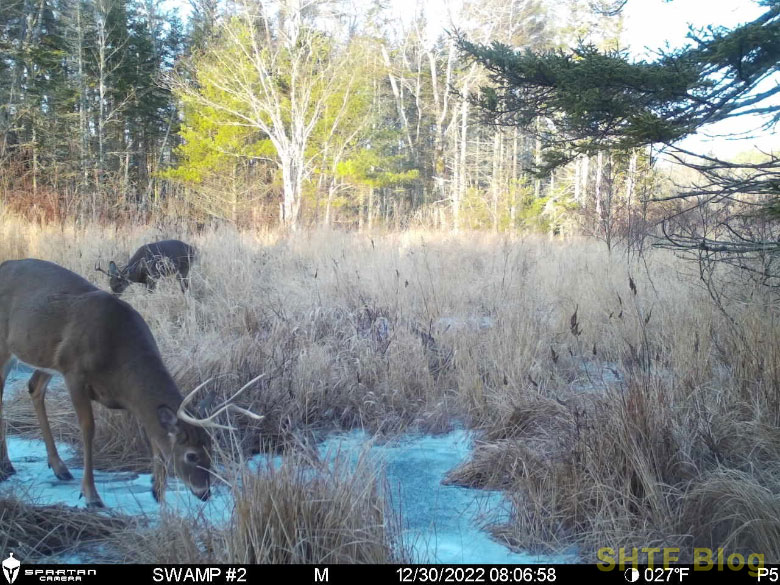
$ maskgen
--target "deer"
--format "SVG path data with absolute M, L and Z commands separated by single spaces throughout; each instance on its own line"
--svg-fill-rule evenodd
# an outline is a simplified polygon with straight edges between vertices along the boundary
M 146 244 L 141 246 L 129 260 L 125 267 L 120 269 L 113 260 L 109 262 L 109 267 L 108 271 L 101 268 L 99 261 L 94 269 L 109 276 L 109 285 L 113 293 L 119 297 L 132 282 L 145 284 L 149 292 L 153 291 L 157 281 L 160 277 L 174 274 L 178 276 L 182 293 L 186 293 L 189 286 L 188 274 L 196 253 L 195 248 L 179 240 L 165 240 Z
M 8 456 L 2 413 L 2 400 L 4 383 L 14 362 L 20 361 L 35 369 L 27 385 L 46 446 L 48 465 L 59 480 L 72 480 L 73 476 L 59 456 L 47 417 L 44 400 L 48 383 L 56 372 L 62 375 L 78 419 L 83 441 L 83 473 L 81 493 L 88 507 L 103 507 L 93 477 L 93 441 L 95 429 L 92 401 L 111 409 L 125 409 L 139 420 L 151 445 L 153 457 L 152 494 L 159 503 L 163 500 L 168 468 L 172 466 L 174 472 L 201 501 L 210 497 L 211 455 L 209 426 L 226 428 L 213 422 L 216 415 L 231 408 L 258 420 L 261 416 L 227 402 L 208 418 L 198 418 L 186 412 L 186 407 L 203 383 L 185 399 L 165 366 L 153 335 L 141 315 L 126 302 L 94 285 L 79 275 L 54 263 L 37 259 L 4 261 L 0 266 L 0 481 L 9 478 L 15 470 Z

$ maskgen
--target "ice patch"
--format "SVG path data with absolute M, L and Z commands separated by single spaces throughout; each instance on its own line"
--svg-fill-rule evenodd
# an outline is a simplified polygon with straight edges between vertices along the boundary
M 74 479 L 67 481 L 58 480 L 49 467 L 44 441 L 8 436 L 7 441 L 9 457 L 17 472 L 0 485 L 0 495 L 13 495 L 35 504 L 43 505 L 60 504 L 82 508 L 87 504 L 80 496 L 83 470 L 71 447 L 61 443 L 57 445 L 61 457 L 68 465 Z M 94 470 L 96 488 L 106 506 L 112 510 L 123 514 L 153 518 L 159 516 L 159 504 L 155 501 L 151 492 L 151 474 L 140 474 L 124 472 L 107 472 Z M 169 477 L 165 505 L 182 514 L 204 513 L 214 524 L 226 523 L 232 509 L 232 500 L 227 487 L 215 485 L 210 499 L 206 502 L 200 501 L 185 485 L 174 478 Z
M 573 555 L 541 556 L 526 553 L 516 553 L 492 538 L 484 529 L 485 524 L 506 519 L 508 505 L 501 492 L 474 489 L 442 484 L 443 479 L 449 471 L 467 460 L 471 449 L 471 433 L 461 430 L 442 435 L 409 437 L 388 443 L 372 445 L 369 455 L 384 467 L 396 514 L 401 511 L 404 544 L 412 550 L 413 561 L 421 563 L 467 563 L 498 564 L 579 562 Z M 370 438 L 360 430 L 330 437 L 319 447 L 322 455 L 332 457 L 337 453 L 349 456 L 355 461 Z

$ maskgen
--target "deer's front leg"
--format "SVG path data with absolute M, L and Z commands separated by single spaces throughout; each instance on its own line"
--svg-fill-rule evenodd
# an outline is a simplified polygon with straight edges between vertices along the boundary
M 161 452 L 156 445 L 153 445 L 153 465 L 152 492 L 156 502 L 162 502 L 164 499 L 167 480 L 167 466 Z
M 82 380 L 68 379 L 67 384 L 77 414 L 83 437 L 84 463 L 84 470 L 82 482 L 82 494 L 86 499 L 88 507 L 105 507 L 97 492 L 94 482 L 92 453 L 95 426 L 92 406 L 90 397 Z
M 11 363 L 10 359 L 10 355 L 6 356 L 4 355 L 0 357 L 0 481 L 3 481 L 12 475 L 16 472 L 8 456 L 6 442 L 5 423 L 2 414 L 2 409 L 3 391 L 5 379 L 8 375 Z

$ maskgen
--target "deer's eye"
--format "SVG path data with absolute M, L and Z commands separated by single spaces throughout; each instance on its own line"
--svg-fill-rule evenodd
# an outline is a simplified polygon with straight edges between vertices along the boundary
M 199 460 L 199 457 L 197 453 L 192 452 L 188 452 L 185 456 L 185 461 L 186 459 L 187 463 L 193 464 L 197 464 Z

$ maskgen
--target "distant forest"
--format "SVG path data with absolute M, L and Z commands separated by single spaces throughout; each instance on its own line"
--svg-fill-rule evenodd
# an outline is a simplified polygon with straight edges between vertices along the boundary
M 190 0 L 186 20 L 156 0 L 3 0 L 0 15 L 0 206 L 43 222 L 74 218 L 99 221 L 149 220 L 171 214 L 202 222 L 215 218 L 244 227 L 338 226 L 363 229 L 422 226 L 446 229 L 536 230 L 553 233 L 592 233 L 607 239 L 649 222 L 646 198 L 672 188 L 652 171 L 653 151 L 649 144 L 584 151 L 547 172 L 539 172 L 548 138 L 558 132 L 556 117 L 540 115 L 524 124 L 499 124 L 484 114 L 476 97 L 489 81 L 484 67 L 458 44 L 459 35 L 478 43 L 501 42 L 519 51 L 556 52 L 586 43 L 598 51 L 620 51 L 621 13 L 587 0 L 484 0 L 458 3 L 446 17 L 420 11 L 400 21 L 386 3 L 327 0 L 236 1 Z

